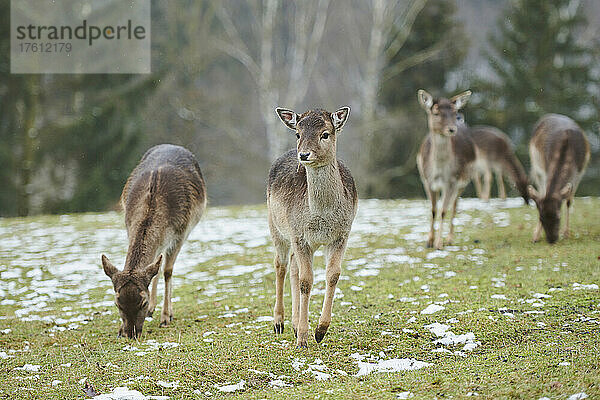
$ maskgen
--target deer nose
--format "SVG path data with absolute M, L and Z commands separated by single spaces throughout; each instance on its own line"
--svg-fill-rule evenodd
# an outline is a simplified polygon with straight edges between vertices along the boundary
M 457 130 L 458 129 L 454 126 L 450 126 L 447 128 L 447 132 L 451 134 L 455 134 Z
M 302 152 L 304 153 L 299 153 L 300 160 L 303 161 L 307 161 L 311 153 L 309 152 Z

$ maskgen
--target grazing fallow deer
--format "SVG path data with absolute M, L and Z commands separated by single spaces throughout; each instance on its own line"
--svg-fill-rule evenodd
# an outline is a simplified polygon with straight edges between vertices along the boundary
M 192 229 L 198 222 L 206 206 L 207 199 L 205 185 L 198 163 L 192 153 L 183 147 L 165 144 L 154 147 L 147 151 L 129 177 L 124 187 L 120 201 L 125 213 L 125 221 L 129 242 L 128 250 L 124 269 L 120 271 L 102 254 L 103 269 L 107 276 L 111 278 L 116 295 L 116 305 L 123 321 L 119 332 L 119 336 L 137 337 L 141 334 L 145 318 L 152 315 L 156 305 L 158 274 L 164 255 L 165 260 L 164 267 L 165 289 L 164 302 L 161 314 L 160 326 L 165 326 L 174 318 L 171 301 L 172 287 L 171 277 L 174 263 L 183 243 Z M 148 290 L 152 280 L 152 293 Z
M 336 158 L 336 141 L 349 115 L 350 107 L 343 107 L 332 113 L 322 110 L 314 110 L 299 114 L 285 108 L 277 108 L 276 112 L 284 124 L 296 133 L 297 148 L 286 153 L 274 162 L 269 173 L 267 192 L 268 218 L 270 231 L 275 248 L 276 298 L 274 309 L 274 331 L 278 334 L 284 331 L 284 318 L 283 291 L 286 272 L 289 263 L 292 299 L 292 323 L 298 347 L 308 347 L 308 323 L 309 301 L 313 284 L 313 254 L 321 246 L 325 246 L 326 272 L 326 291 L 321 314 L 315 333 L 316 342 L 321 342 L 330 324 L 334 294 L 341 271 L 341 265 L 351 227 L 357 208 L 357 193 L 352 175 L 342 162 Z
M 527 205 L 529 200 L 528 189 L 528 180 L 524 169 L 514 152 L 510 139 L 505 133 L 495 127 L 479 125 L 479 126 L 468 127 L 464 121 L 464 117 L 459 112 L 459 125 L 461 121 L 466 128 L 466 133 L 471 139 L 475 145 L 476 159 L 474 168 L 473 181 L 478 197 L 484 200 L 489 200 L 490 196 L 492 176 L 492 171 L 495 172 L 499 198 L 506 199 L 506 192 L 503 177 L 507 176 L 517 189 Z M 484 181 L 482 188 L 480 177 L 483 175 Z
M 566 116 L 557 114 L 547 114 L 538 121 L 534 128 L 534 132 L 529 144 L 529 149 L 531 161 L 531 175 L 537 186 L 537 190 L 532 186 L 528 187 L 530 196 L 535 202 L 539 212 L 539 221 L 534 231 L 533 239 L 536 243 L 541 235 L 542 226 L 546 234 L 546 239 L 550 244 L 558 241 L 560 222 L 560 213 L 563 200 L 567 204 L 565 225 L 562 233 L 565 238 L 569 236 L 569 211 L 577 188 L 590 158 L 590 145 L 583 131 L 573 120 Z
M 453 241 L 454 230 L 453 221 L 456 211 L 458 198 L 471 178 L 473 165 L 475 160 L 475 147 L 471 139 L 463 131 L 459 132 L 459 126 L 457 122 L 457 113 L 467 102 L 471 94 L 468 90 L 449 99 L 443 98 L 435 99 L 422 88 L 418 93 L 418 100 L 427 113 L 429 132 L 422 144 L 417 157 L 417 165 L 426 194 L 432 205 L 432 215 L 427 247 L 443 248 L 443 223 L 447 210 L 452 206 L 448 244 Z M 440 221 L 437 234 L 434 227 L 437 211 L 437 203 L 439 193 L 442 204 Z

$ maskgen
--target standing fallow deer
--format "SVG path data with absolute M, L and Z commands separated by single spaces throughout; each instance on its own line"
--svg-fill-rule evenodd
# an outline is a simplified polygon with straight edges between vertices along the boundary
M 332 113 L 322 110 L 312 110 L 299 115 L 290 109 L 277 108 L 276 112 L 283 123 L 296 133 L 297 141 L 296 150 L 291 150 L 276 160 L 270 169 L 267 190 L 268 219 L 270 231 L 275 248 L 274 264 L 276 272 L 276 297 L 274 309 L 274 330 L 278 335 L 284 330 L 284 315 L 283 294 L 286 271 L 289 263 L 292 299 L 292 323 L 298 347 L 308 347 L 308 323 L 309 303 L 313 281 L 313 255 L 320 246 L 325 246 L 326 274 L 326 291 L 321 314 L 315 333 L 316 342 L 321 342 L 330 324 L 335 290 L 341 271 L 341 265 L 351 227 L 357 208 L 357 193 L 352 175 L 342 162 L 336 158 L 336 141 L 349 115 L 350 107 L 343 107 Z
M 590 145 L 583 131 L 573 120 L 566 116 L 557 114 L 547 114 L 538 121 L 534 128 L 534 132 L 529 144 L 529 149 L 531 160 L 531 176 L 537 186 L 537 190 L 532 186 L 528 187 L 531 198 L 535 201 L 539 214 L 539 221 L 533 235 L 534 243 L 540 239 L 542 226 L 546 235 L 546 240 L 550 243 L 557 242 L 559 235 L 561 206 L 565 199 L 567 204 L 565 225 L 562 233 L 564 237 L 569 237 L 569 212 L 577 188 L 590 158 Z
M 471 139 L 463 132 L 459 132 L 459 126 L 457 122 L 457 113 L 467 102 L 471 94 L 468 90 L 449 99 L 445 98 L 435 99 L 422 88 L 418 93 L 418 101 L 427 113 L 429 133 L 421 145 L 417 158 L 417 164 L 423 185 L 428 198 L 431 202 L 432 212 L 430 231 L 428 238 L 427 247 L 443 248 L 443 223 L 447 210 L 452 206 L 452 212 L 450 220 L 450 229 L 447 242 L 452 243 L 454 232 L 453 220 L 455 216 L 458 198 L 471 178 L 475 159 L 475 147 Z M 439 227 L 436 235 L 434 226 L 436 217 L 438 195 L 442 203 Z
M 103 269 L 107 276 L 111 278 L 116 296 L 116 305 L 123 321 L 118 336 L 137 337 L 141 334 L 145 318 L 152 315 L 156 305 L 158 274 L 164 256 L 164 269 L 165 287 L 164 302 L 161 314 L 160 326 L 166 326 L 172 321 L 173 313 L 171 301 L 172 289 L 171 277 L 174 263 L 183 243 L 205 210 L 207 200 L 205 185 L 198 163 L 192 153 L 183 147 L 166 144 L 162 144 L 149 149 L 129 177 L 124 187 L 120 201 L 125 213 L 125 221 L 129 243 L 124 269 L 120 271 L 102 254 Z M 147 289 L 152 281 L 152 293 Z
M 490 196 L 492 176 L 492 170 L 495 174 L 499 198 L 506 199 L 506 192 L 503 177 L 508 177 L 510 182 L 514 184 L 527 205 L 529 200 L 528 189 L 528 181 L 525 170 L 515 154 L 509 137 L 502 131 L 494 127 L 481 125 L 469 127 L 464 121 L 464 116 L 459 112 L 459 125 L 462 122 L 466 128 L 466 133 L 471 139 L 475 145 L 476 159 L 474 168 L 473 181 L 478 197 L 484 200 L 489 200 Z M 483 175 L 484 182 L 482 187 L 480 177 Z

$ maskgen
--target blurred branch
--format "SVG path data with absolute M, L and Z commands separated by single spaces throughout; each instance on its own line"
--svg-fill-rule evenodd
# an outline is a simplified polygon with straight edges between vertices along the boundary
M 261 72 L 258 64 L 251 55 L 251 53 L 249 49 L 239 33 L 225 5 L 221 4 L 217 9 L 217 13 L 216 14 L 222 25 L 231 43 L 220 40 L 215 40 L 218 46 L 229 55 L 241 62 L 248 70 L 252 76 L 254 80 L 258 83 L 261 77 Z
M 385 56 L 389 59 L 392 59 L 400 50 L 404 45 L 410 34 L 413 25 L 418 15 L 425 6 L 428 0 L 414 0 L 409 7 L 407 7 L 406 11 L 401 18 L 401 23 L 398 28 L 398 32 L 395 37 L 390 43 L 385 52 Z M 396 25 L 398 19 L 397 17 L 392 26 Z
M 382 82 L 384 82 L 395 77 L 410 68 L 419 65 L 436 57 L 444 51 L 448 41 L 444 40 L 436 43 L 428 48 L 413 54 L 410 56 L 395 64 L 383 73 Z

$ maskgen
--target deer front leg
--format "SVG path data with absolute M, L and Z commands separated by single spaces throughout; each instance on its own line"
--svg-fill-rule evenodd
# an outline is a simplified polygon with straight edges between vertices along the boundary
M 285 277 L 287 270 L 287 254 L 282 254 L 277 251 L 274 262 L 276 273 L 276 299 L 274 309 L 274 331 L 277 335 L 283 333 L 284 327 L 284 305 L 283 296 Z
M 442 200 L 442 206 L 440 222 L 435 243 L 435 249 L 442 249 L 444 244 L 443 239 L 443 223 L 446 213 L 449 208 L 450 204 L 454 202 L 457 196 L 457 188 L 451 188 L 443 193 Z
M 172 301 L 171 303 L 172 291 L 172 275 L 174 263 L 177 256 L 181 247 L 181 243 L 179 245 L 168 254 L 167 254 L 164 266 L 165 290 L 163 302 L 163 308 L 161 314 L 160 327 L 166 326 L 171 322 L 173 318 Z
M 308 245 L 296 242 L 293 249 L 294 255 L 299 268 L 299 285 L 300 297 L 299 318 L 297 332 L 297 348 L 308 348 L 308 333 L 309 325 L 308 318 L 310 297 L 313 284 L 313 274 L 312 267 L 313 251 Z
M 300 301 L 299 276 L 299 271 L 298 264 L 295 257 L 293 252 L 290 257 L 290 282 L 292 298 L 292 324 L 295 336 L 297 337 L 297 332 L 299 319 Z
M 315 338 L 318 344 L 320 343 L 325 335 L 331 323 L 331 318 L 333 302 L 337 283 L 341 273 L 341 265 L 346 246 L 346 239 L 328 246 L 327 251 L 326 280 L 326 291 L 318 326 L 315 331 Z
M 482 200 L 487 201 L 490 199 L 491 187 L 492 173 L 490 168 L 486 166 L 486 169 L 484 173 L 484 180 L 483 187 Z
M 158 277 L 158 273 L 157 275 L 153 277 L 151 284 L 152 285 L 150 295 L 149 305 L 148 306 L 147 317 L 152 317 L 154 311 L 157 303 L 157 295 Z
M 431 219 L 430 230 L 427 243 L 427 247 L 429 248 L 433 247 L 434 242 L 435 230 L 435 221 L 437 210 L 437 192 L 427 190 L 428 197 L 430 198 L 431 204 Z
M 498 194 L 501 199 L 506 199 L 506 194 L 504 182 L 502 172 L 497 170 L 498 171 L 495 171 L 497 187 L 498 189 Z
M 538 220 L 538 223 L 535 229 L 534 228 L 533 238 L 533 242 L 536 243 L 540 240 L 542 229 L 542 225 L 541 221 Z
M 475 189 L 477 197 L 481 199 L 482 197 L 482 193 L 481 178 L 480 173 L 476 171 L 476 172 L 473 173 L 473 182 Z
M 456 214 L 457 204 L 458 198 L 459 196 L 457 195 L 454 200 L 452 208 L 451 216 L 450 221 L 450 229 L 448 237 L 448 244 L 451 245 L 454 241 L 454 226 L 453 222 Z

